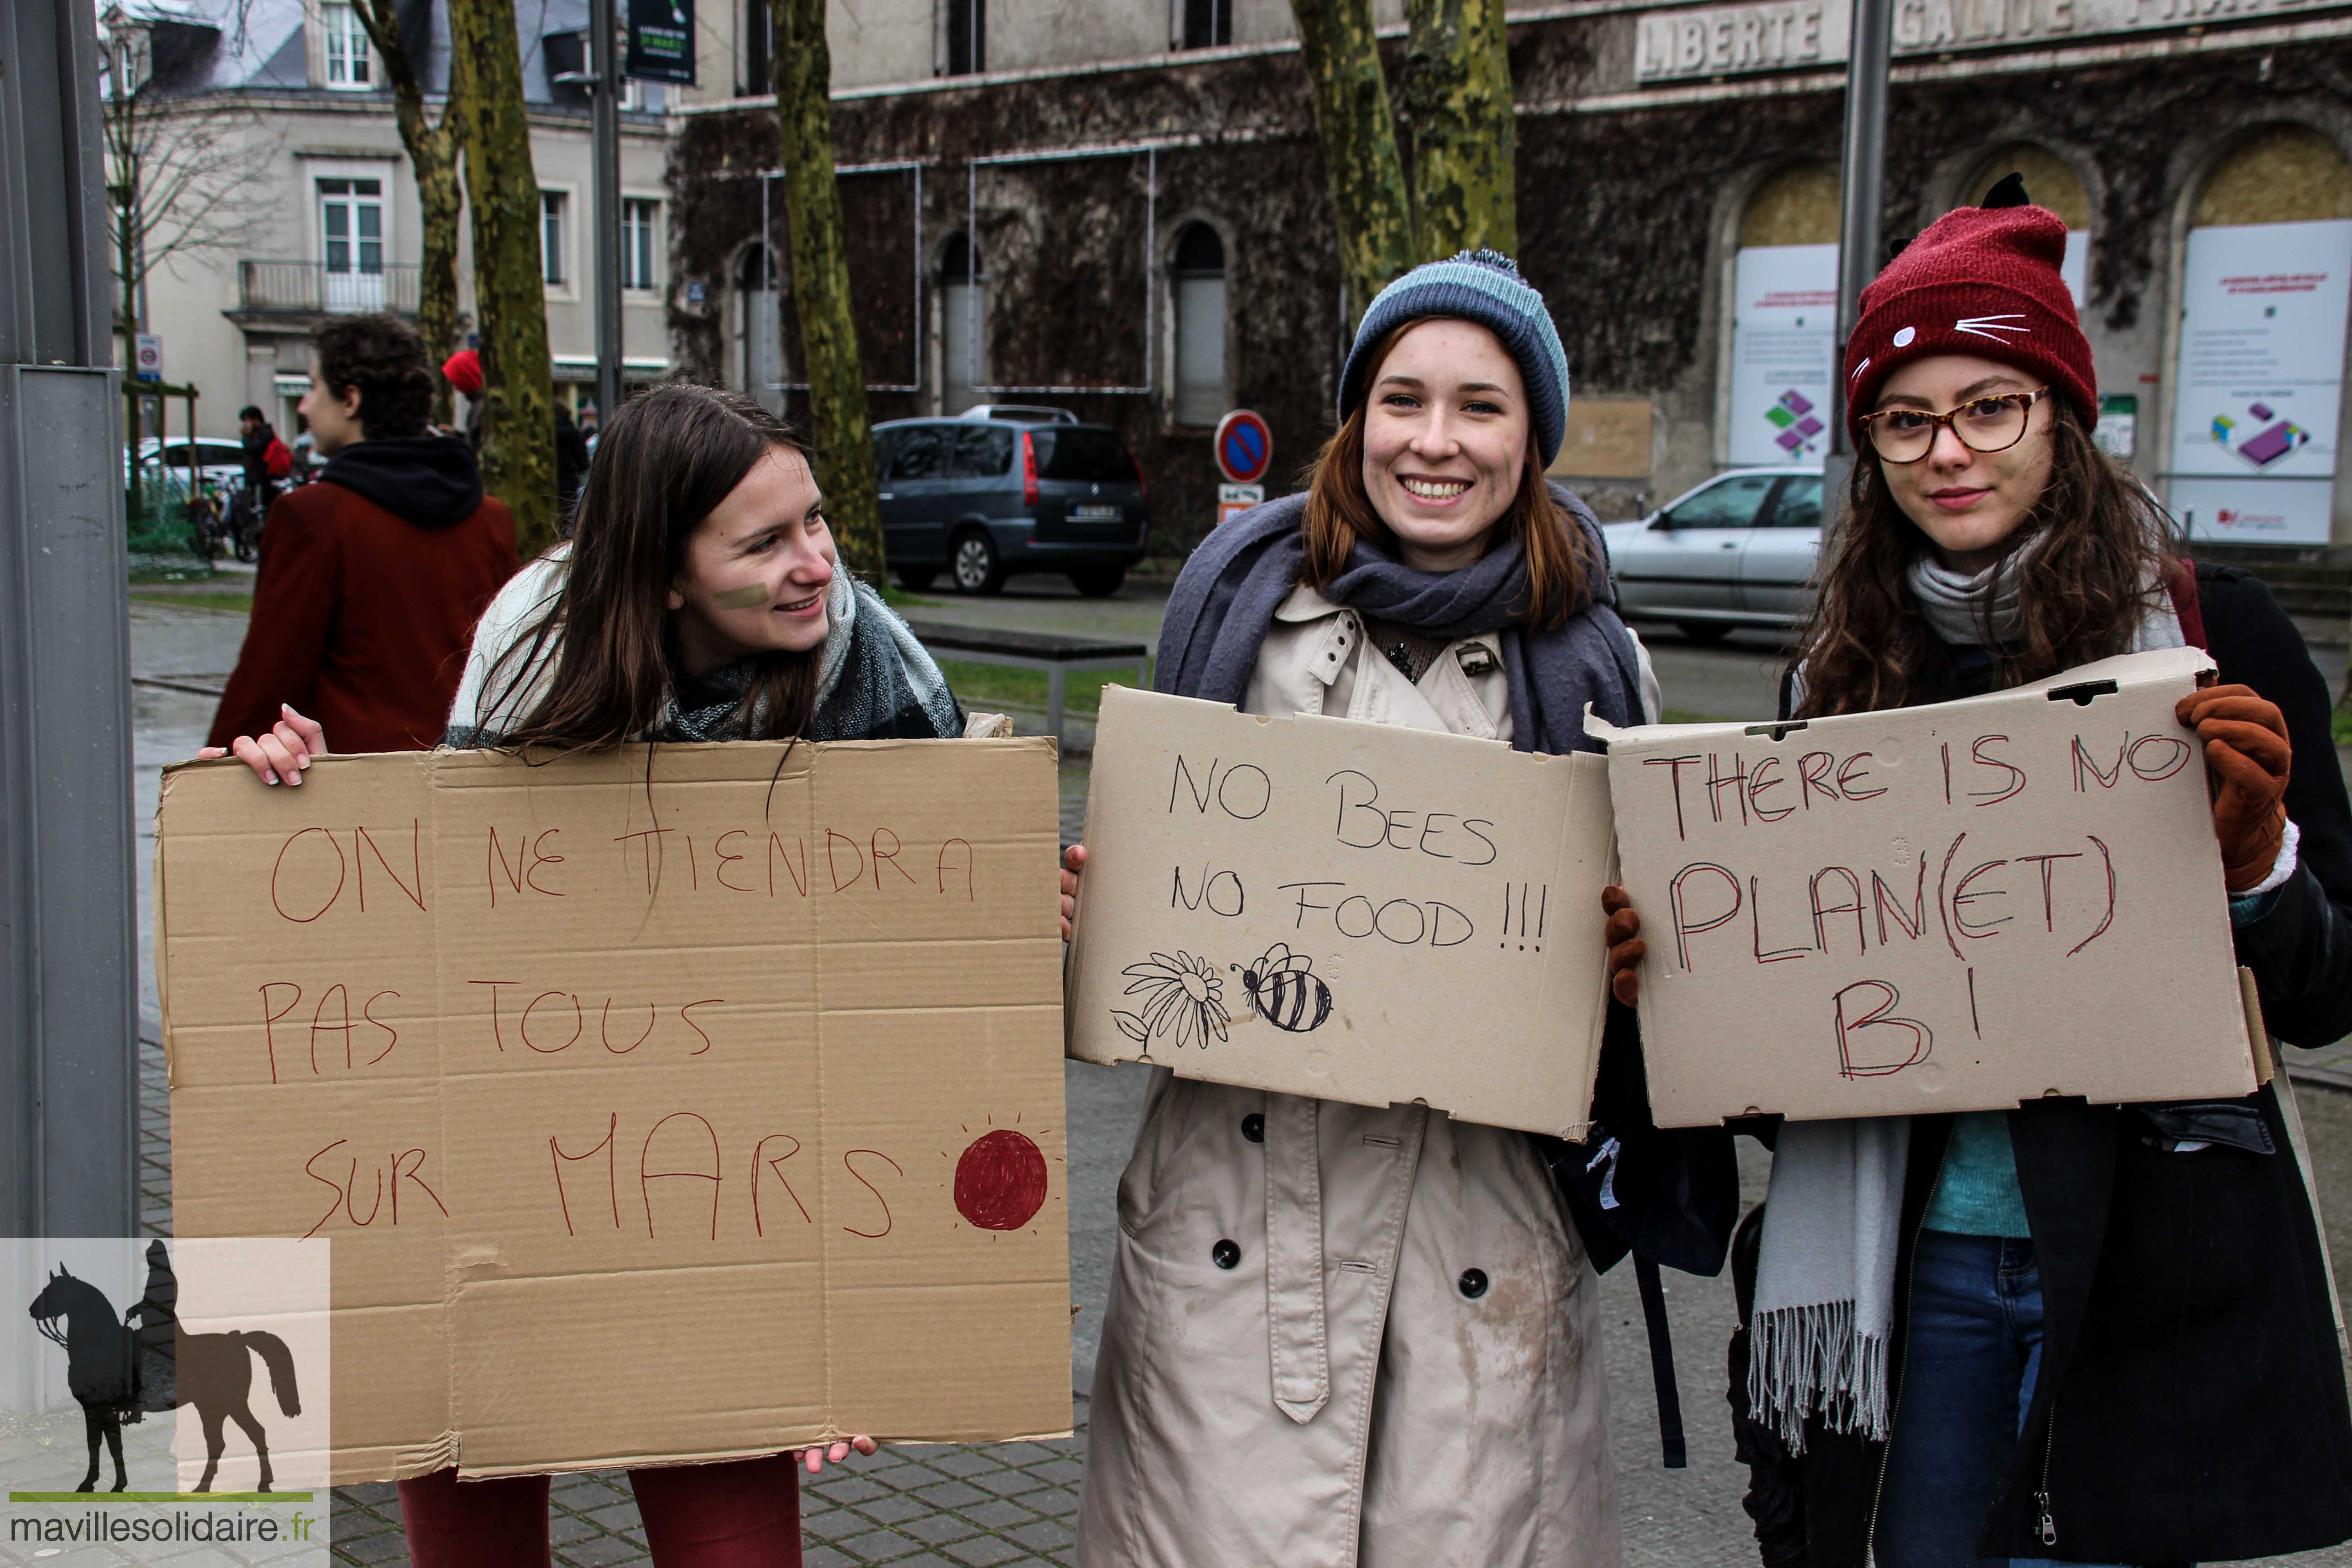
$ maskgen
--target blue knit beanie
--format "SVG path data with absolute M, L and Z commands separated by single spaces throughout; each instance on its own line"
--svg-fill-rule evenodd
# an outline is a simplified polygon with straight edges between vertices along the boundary
M 1435 318 L 1465 320 L 1485 327 L 1495 334 L 1520 367 L 1529 402 L 1532 430 L 1544 468 L 1549 468 L 1562 443 L 1570 380 L 1564 351 L 1541 295 L 1522 279 L 1514 261 L 1499 253 L 1482 248 L 1418 267 L 1382 290 L 1362 319 L 1343 371 L 1338 412 L 1343 420 L 1366 400 L 1372 350 L 1393 330 L 1409 322 Z

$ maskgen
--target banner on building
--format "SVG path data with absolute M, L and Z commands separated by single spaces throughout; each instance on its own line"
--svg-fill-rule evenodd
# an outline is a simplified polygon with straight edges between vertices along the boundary
M 176 1234 L 332 1239 L 334 1482 L 409 1477 L 447 1465 L 492 1475 L 770 1453 L 849 1433 L 929 1441 L 997 1440 L 1067 1429 L 1070 1406 L 1055 763 L 1048 740 L 674 746 L 531 763 L 478 752 L 321 757 L 299 790 L 264 790 L 236 763 L 188 763 L 165 774 L 157 835 L 164 1042 L 171 1067 Z
M 696 85 L 694 46 L 694 0 L 626 0 L 626 51 L 625 73 L 627 77 L 688 86 Z
M 1835 372 L 1837 247 L 1836 244 L 1742 247 L 1736 256 L 1733 362 L 1729 404 L 1728 461 L 1735 465 L 1800 464 L 1820 467 L 1830 439 L 1828 425 Z
M 2348 303 L 2352 297 L 2352 220 L 2196 227 L 2188 237 L 2171 460 L 2171 504 L 2194 537 L 2283 543 L 2326 543 L 2330 533 Z

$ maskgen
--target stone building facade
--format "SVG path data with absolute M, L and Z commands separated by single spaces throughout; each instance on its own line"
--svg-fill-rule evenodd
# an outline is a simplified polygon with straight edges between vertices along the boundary
M 417 309 L 423 217 L 383 68 L 345 0 L 134 0 L 104 11 L 109 37 L 151 100 L 163 156 L 192 138 L 230 138 L 244 174 L 236 234 L 158 264 L 146 279 L 142 328 L 164 338 L 168 379 L 199 388 L 198 434 L 211 439 L 234 439 L 241 405 L 257 405 L 289 440 L 300 426 L 293 409 L 307 384 L 310 333 L 337 313 L 383 309 L 412 316 Z M 593 398 L 595 363 L 589 111 L 584 91 L 559 78 L 580 68 L 588 0 L 546 0 L 518 20 L 533 164 L 541 192 L 541 241 L 550 342 L 558 396 L 572 405 Z M 667 374 L 664 89 L 639 85 L 623 119 L 622 182 L 627 224 L 624 286 L 625 365 L 633 381 Z M 426 93 L 428 115 L 441 115 L 450 58 L 446 0 L 403 0 L 407 47 Z M 460 220 L 459 307 L 470 321 L 474 307 L 470 224 Z
M 992 0 L 875 0 L 835 16 L 835 120 L 861 329 L 877 420 L 996 401 L 1051 401 L 1121 429 L 1150 481 L 1160 548 L 1179 553 L 1213 518 L 1210 426 L 1223 406 L 1255 407 L 1272 423 L 1283 480 L 1328 437 L 1350 302 L 1341 299 L 1329 201 L 1302 66 L 1280 0 L 1117 0 L 1057 30 L 1050 6 Z M 2269 550 L 2352 545 L 2352 485 L 2332 482 L 2345 427 L 2345 292 L 2352 247 L 2352 4 L 2332 0 L 1898 0 L 1885 204 L 1887 234 L 1909 234 L 2013 170 L 2078 233 L 2068 261 L 2105 395 L 2103 437 L 2201 533 Z M 1576 401 L 1559 471 L 1607 516 L 1633 515 L 1731 466 L 1820 462 L 1820 431 L 1801 432 L 1830 372 L 1845 13 L 1833 0 L 1665 6 L 1578 0 L 1512 10 L 1521 268 L 1548 298 L 1569 353 Z M 772 102 L 757 92 L 756 39 L 717 6 L 703 18 L 703 87 L 673 107 L 669 323 L 677 366 L 791 400 L 797 355 L 782 256 L 787 253 Z M 1383 28 L 1392 89 L 1402 63 L 1400 26 Z

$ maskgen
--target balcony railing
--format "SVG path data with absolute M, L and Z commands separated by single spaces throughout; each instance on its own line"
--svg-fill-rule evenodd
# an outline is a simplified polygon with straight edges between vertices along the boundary
M 387 310 L 413 314 L 418 310 L 420 282 L 418 263 L 390 263 L 371 270 L 332 268 L 320 261 L 241 259 L 239 263 L 240 310 L 250 312 L 328 313 Z

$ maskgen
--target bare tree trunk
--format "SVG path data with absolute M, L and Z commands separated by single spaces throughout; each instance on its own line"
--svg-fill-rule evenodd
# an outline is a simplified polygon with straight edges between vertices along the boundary
M 423 230 L 418 324 L 427 348 L 435 384 L 432 418 L 445 426 L 454 421 L 453 393 L 440 367 L 456 345 L 458 291 L 457 277 L 458 226 L 463 202 L 458 166 L 463 111 L 456 89 L 459 73 L 452 68 L 449 93 L 437 126 L 427 120 L 422 87 L 406 50 L 396 0 L 356 0 L 354 8 L 385 68 L 394 94 L 396 121 L 418 187 Z
M 1407 270 L 1413 261 L 1412 216 L 1373 26 L 1370 0 L 1291 0 L 1312 88 L 1314 112 L 1333 198 L 1349 325 L 1360 318 L 1379 290 Z
M 874 446 L 844 238 L 845 225 L 836 181 L 824 0 L 771 0 L 773 22 L 772 76 L 778 104 L 792 258 L 792 288 L 810 387 L 815 471 L 842 563 L 851 572 L 878 584 L 886 568 Z
M 555 539 L 556 510 L 552 390 L 539 232 L 541 203 L 530 152 L 513 0 L 449 0 L 454 91 L 468 111 L 463 145 L 466 188 L 471 212 L 485 403 L 480 466 L 486 489 L 510 508 L 526 560 Z
M 1413 157 L 1417 258 L 1427 262 L 1481 247 L 1516 254 L 1515 121 L 1503 0 L 1407 0 L 1409 39 L 1403 89 Z

